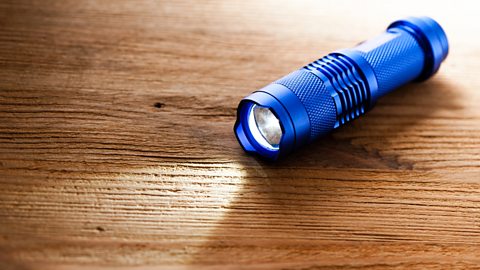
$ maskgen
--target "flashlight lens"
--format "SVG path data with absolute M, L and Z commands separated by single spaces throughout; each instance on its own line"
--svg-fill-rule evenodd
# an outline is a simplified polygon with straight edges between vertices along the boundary
M 256 141 L 263 147 L 270 150 L 279 150 L 279 146 L 282 135 L 282 130 L 278 119 L 272 112 L 269 108 L 257 105 L 253 105 L 250 110 L 249 114 L 248 119 L 249 126 L 251 133 Z

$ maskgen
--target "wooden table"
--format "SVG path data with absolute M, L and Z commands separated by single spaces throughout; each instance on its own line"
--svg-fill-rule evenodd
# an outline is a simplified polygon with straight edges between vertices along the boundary
M 153 269 L 466 269 L 480 267 L 480 29 L 474 2 L 412 2 L 260 1 L 28 1 L 8 0 L 0 4 L 0 269 L 115 269 L 119 266 Z M 244 154 L 232 132 L 238 100 L 252 91 L 333 50 L 350 47 L 383 31 L 391 21 L 408 15 L 431 15 L 443 25 L 450 40 L 450 54 L 437 75 L 425 83 L 409 85 L 380 100 L 372 112 L 276 164 L 268 164 Z

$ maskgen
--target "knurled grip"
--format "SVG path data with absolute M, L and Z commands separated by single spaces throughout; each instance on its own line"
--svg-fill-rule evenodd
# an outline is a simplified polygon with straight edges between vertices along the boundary
M 422 73 L 425 57 L 425 53 L 418 41 L 411 33 L 399 28 L 391 28 L 381 35 L 352 49 L 359 52 L 365 60 L 369 63 L 375 74 L 378 85 L 377 96 L 381 97 L 400 86 L 409 82 L 417 78 Z
M 310 121 L 311 130 L 310 139 L 313 139 L 329 132 L 334 125 L 337 117 L 335 103 L 331 94 L 327 90 L 324 82 L 314 74 L 305 70 L 297 70 L 274 82 L 276 84 L 280 84 L 290 89 L 300 100 L 305 107 Z

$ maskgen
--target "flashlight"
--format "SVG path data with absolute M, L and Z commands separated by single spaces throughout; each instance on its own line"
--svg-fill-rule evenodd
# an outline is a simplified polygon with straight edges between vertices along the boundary
M 258 155 L 266 159 L 275 160 L 362 115 L 374 105 L 378 98 L 409 82 L 426 80 L 436 72 L 448 53 L 448 41 L 445 33 L 439 24 L 429 17 L 409 17 L 394 22 L 379 36 L 361 43 L 353 48 L 336 51 L 293 72 L 246 97 L 239 103 L 234 131 L 239 142 L 246 152 Z

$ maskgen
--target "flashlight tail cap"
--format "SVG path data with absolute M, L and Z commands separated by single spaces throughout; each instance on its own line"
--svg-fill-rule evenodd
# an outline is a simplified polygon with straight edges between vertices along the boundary
M 408 32 L 414 36 L 422 48 L 425 54 L 425 60 L 423 69 L 416 81 L 422 81 L 427 79 L 437 72 L 441 64 L 448 54 L 449 48 L 447 36 L 441 26 L 436 21 L 429 17 L 425 16 L 421 16 L 419 17 L 408 17 L 394 22 L 386 29 L 399 28 Z

